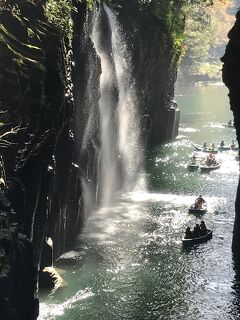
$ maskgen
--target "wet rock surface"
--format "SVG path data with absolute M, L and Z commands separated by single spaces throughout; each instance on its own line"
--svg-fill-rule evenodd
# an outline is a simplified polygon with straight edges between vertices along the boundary
M 223 63 L 223 81 L 229 90 L 230 107 L 233 112 L 234 121 L 234 125 L 236 129 L 236 133 L 238 142 L 240 145 L 240 84 L 239 80 L 240 68 L 240 44 L 239 40 L 240 36 L 240 10 L 236 15 L 236 21 L 233 27 L 228 34 L 229 41 L 226 47 L 225 55 L 221 59 Z M 240 241 L 240 184 L 239 182 L 237 193 L 235 205 L 235 209 L 236 211 L 234 227 L 232 247 L 234 256 L 238 262 L 237 265 L 239 265 L 240 257 L 240 251 L 239 247 Z

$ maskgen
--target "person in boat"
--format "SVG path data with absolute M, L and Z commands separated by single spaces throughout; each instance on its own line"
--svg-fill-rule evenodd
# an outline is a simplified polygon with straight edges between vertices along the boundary
M 213 155 L 211 152 L 210 155 L 207 156 L 206 161 L 206 165 L 210 166 L 211 164 L 212 166 L 213 159 Z
M 202 196 L 201 193 L 197 199 L 196 197 L 195 204 L 195 208 L 201 209 L 204 203 L 206 203 L 205 198 L 204 200 Z
M 195 224 L 197 225 L 195 226 L 193 231 L 192 234 L 192 238 L 198 238 L 200 235 L 200 228 L 199 224 Z
M 216 159 L 214 154 L 211 154 L 211 165 L 216 165 L 217 163 Z
M 200 226 L 200 235 L 202 236 L 206 235 L 207 231 L 207 229 L 204 221 L 201 221 Z
M 232 120 L 229 120 L 227 124 L 230 126 L 232 126 Z
M 185 237 L 183 238 L 188 239 L 192 239 L 192 233 L 189 226 L 188 228 L 187 226 L 185 233 Z
M 224 147 L 225 145 L 224 140 L 222 140 L 220 144 L 220 147 Z
M 214 154 L 210 153 L 209 157 L 208 155 L 206 161 L 206 165 L 209 166 L 217 164 L 217 162 Z
M 208 156 L 207 157 L 205 162 L 207 166 L 209 166 L 213 163 L 212 162 L 210 155 Z
M 208 143 L 204 142 L 203 147 L 204 150 L 206 150 L 207 146 L 207 144 Z
M 232 140 L 231 148 L 235 148 L 236 146 L 236 144 L 234 140 Z
M 195 154 L 194 154 L 191 159 L 191 164 L 194 164 L 195 166 L 196 162 L 196 158 Z
M 215 148 L 215 143 L 213 142 L 211 146 L 211 148 L 214 152 Z

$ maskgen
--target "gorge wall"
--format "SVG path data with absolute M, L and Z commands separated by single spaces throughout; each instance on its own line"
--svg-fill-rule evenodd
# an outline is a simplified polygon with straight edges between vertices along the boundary
M 223 66 L 223 80 L 225 84 L 229 90 L 229 96 L 231 109 L 233 112 L 234 119 L 234 123 L 236 130 L 236 134 L 238 143 L 240 144 L 240 85 L 239 81 L 240 65 L 240 45 L 239 41 L 240 35 L 240 10 L 236 15 L 236 21 L 233 27 L 228 34 L 229 39 L 229 43 L 227 44 L 225 53 L 222 58 Z M 235 260 L 239 265 L 240 259 L 240 246 L 239 248 L 240 240 L 240 182 L 239 182 L 236 199 L 235 206 L 235 218 L 233 236 L 232 248 Z
M 69 195 L 76 180 L 76 176 L 72 162 L 72 151 L 71 116 L 73 104 L 66 92 L 68 88 L 66 80 L 66 69 L 64 58 L 66 50 L 62 36 L 56 28 L 47 21 L 41 2 L 19 1 L 9 2 L 1 7 L 0 18 L 0 50 L 1 54 L 0 63 L 0 103 L 1 111 L 0 115 L 1 188 L 2 197 L 8 197 L 8 211 L 1 204 L 1 238 L 0 295 L 1 315 L 5 319 L 33 319 L 37 317 L 37 300 L 34 296 L 36 289 L 37 277 L 41 256 L 44 257 L 42 250 L 45 237 L 51 234 L 55 241 L 55 252 L 57 256 L 65 249 L 66 209 L 76 211 L 74 206 L 79 202 L 74 200 L 74 192 Z
M 177 135 L 179 120 L 179 111 L 174 101 L 174 85 L 176 80 L 179 60 L 182 49 L 182 43 L 185 19 L 184 11 L 182 10 L 183 6 L 179 1 L 172 2 L 166 2 L 152 1 L 147 4 L 136 0 L 130 1 L 115 0 L 110 3 L 114 6 L 126 37 L 133 63 L 133 72 L 136 83 L 140 107 L 142 111 L 143 121 L 142 129 L 147 131 L 143 134 L 147 137 L 147 145 L 156 145 L 174 139 Z

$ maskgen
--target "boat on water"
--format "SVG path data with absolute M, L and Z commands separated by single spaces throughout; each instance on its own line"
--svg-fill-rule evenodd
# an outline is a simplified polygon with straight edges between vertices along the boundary
M 207 211 L 207 204 L 205 203 L 203 203 L 201 207 L 196 206 L 195 202 L 194 204 L 191 205 L 188 211 L 190 213 L 197 214 L 202 215 L 200 214 L 205 214 Z
M 234 124 L 234 120 L 229 120 L 227 123 L 223 124 L 224 127 L 233 128 L 235 128 Z
M 199 166 L 199 164 L 191 162 L 189 162 L 187 166 L 187 169 L 191 171 L 193 171 L 198 170 Z
M 236 127 L 232 124 L 221 124 L 225 127 L 231 128 L 235 128 Z
M 207 233 L 204 235 L 200 237 L 196 238 L 184 239 L 186 238 L 182 239 L 182 243 L 184 247 L 192 246 L 196 244 L 203 243 L 211 239 L 212 237 L 212 232 L 213 234 L 212 230 L 207 230 Z
M 203 146 L 195 144 L 196 145 L 193 145 L 195 149 L 196 150 L 202 152 L 216 154 L 219 152 L 217 150 L 213 149 L 206 147 L 208 148 L 203 148 Z
M 227 151 L 231 150 L 231 147 L 229 146 L 219 146 L 218 149 L 218 151 Z
M 221 163 L 218 163 L 209 165 L 206 164 L 200 165 L 200 170 L 203 172 L 205 172 L 213 170 L 219 169 L 221 165 L 219 164 Z
M 230 146 L 220 146 L 218 147 L 218 151 L 227 151 L 231 150 L 235 151 L 239 151 L 239 147 L 238 146 L 234 146 L 232 145 Z

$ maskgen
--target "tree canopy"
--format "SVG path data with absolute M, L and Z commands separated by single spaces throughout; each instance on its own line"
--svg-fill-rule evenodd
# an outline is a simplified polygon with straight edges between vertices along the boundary
M 223 53 L 227 39 L 227 34 L 233 23 L 234 19 L 233 13 L 236 5 L 234 0 L 218 0 L 220 1 L 215 1 L 211 7 L 200 6 L 195 4 L 190 7 L 186 8 L 186 22 L 183 45 L 183 54 L 181 72 L 186 80 L 198 75 L 199 75 L 199 78 L 204 77 L 207 79 L 221 80 L 221 65 L 220 58 Z

